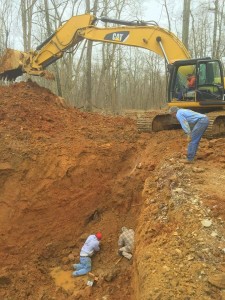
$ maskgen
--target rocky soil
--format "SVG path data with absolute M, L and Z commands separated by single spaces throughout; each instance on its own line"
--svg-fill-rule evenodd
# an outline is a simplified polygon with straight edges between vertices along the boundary
M 183 164 L 182 159 L 186 151 L 186 139 L 181 130 L 152 133 L 137 133 L 135 119 L 119 116 L 106 116 L 96 113 L 86 113 L 66 106 L 63 100 L 35 83 L 31 81 L 0 87 L 0 247 L 0 299 L 9 300 L 62 300 L 66 299 L 127 300 L 177 300 L 198 300 L 225 299 L 225 197 L 225 139 L 202 140 L 195 163 L 190 165 Z M 71 265 L 79 259 L 80 248 L 87 235 L 100 231 L 103 235 L 101 250 L 93 259 L 93 273 L 100 279 L 92 286 L 87 286 L 88 276 L 71 278 Z M 132 261 L 120 260 L 117 254 L 117 241 L 122 225 L 135 229 L 135 251 Z

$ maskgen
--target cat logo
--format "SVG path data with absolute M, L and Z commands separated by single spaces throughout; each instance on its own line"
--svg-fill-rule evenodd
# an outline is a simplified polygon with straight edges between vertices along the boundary
M 128 38 L 129 34 L 129 31 L 118 31 L 120 32 L 115 32 L 108 34 L 104 37 L 104 40 L 119 42 L 126 42 L 124 41 Z
M 122 41 L 123 39 L 123 34 L 121 33 L 113 33 L 112 39 L 115 41 Z

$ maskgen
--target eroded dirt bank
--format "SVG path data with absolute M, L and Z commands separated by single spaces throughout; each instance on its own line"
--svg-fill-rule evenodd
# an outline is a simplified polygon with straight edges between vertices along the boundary
M 224 290 L 225 255 L 224 200 L 225 153 L 221 150 L 224 145 L 223 139 L 208 141 L 203 139 L 197 161 L 192 165 L 186 165 L 180 162 L 178 151 L 173 153 L 159 164 L 158 168 L 146 179 L 143 192 L 143 205 L 137 228 L 137 244 L 143 246 L 136 249 L 135 276 L 138 283 L 137 299 L 202 299 L 206 300 L 215 299 L 225 299 Z M 170 137 L 176 143 L 176 138 Z
M 209 282 L 210 277 L 223 273 L 224 245 L 223 231 L 224 209 L 224 139 L 202 142 L 197 162 L 194 166 L 187 166 L 180 163 L 180 158 L 185 151 L 185 140 L 181 131 L 162 132 L 155 134 L 138 134 L 133 120 L 127 118 L 103 116 L 95 113 L 89 114 L 64 106 L 61 100 L 47 90 L 31 82 L 26 82 L 0 88 L 0 155 L 0 215 L 0 250 L 1 254 L 0 295 L 1 299 L 139 299 L 222 299 L 222 289 Z M 72 279 L 70 267 L 78 257 L 80 248 L 87 235 L 100 230 L 103 234 L 102 251 L 94 257 L 93 271 L 100 276 L 98 284 L 91 288 L 87 286 L 87 277 Z M 134 258 L 131 263 L 124 259 L 117 264 L 117 241 L 120 229 L 124 225 L 136 229 L 136 246 Z M 201 222 L 205 220 L 211 221 L 210 227 L 204 227 Z

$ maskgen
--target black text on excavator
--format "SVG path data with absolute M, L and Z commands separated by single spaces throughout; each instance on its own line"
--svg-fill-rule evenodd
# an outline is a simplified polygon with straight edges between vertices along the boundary
M 111 43 L 148 49 L 165 58 L 168 65 L 169 76 L 168 95 L 168 106 L 177 106 L 181 108 L 189 108 L 201 112 L 207 113 L 210 119 L 210 125 L 205 134 L 207 137 L 211 137 L 225 135 L 225 120 L 224 81 L 222 64 L 219 60 L 207 58 L 192 59 L 188 51 L 180 40 L 172 33 L 167 30 L 160 27 L 156 24 L 152 24 L 144 22 L 131 22 L 111 19 L 104 17 L 98 18 L 92 15 L 86 14 L 72 17 L 53 34 L 33 51 L 23 52 L 10 49 L 6 49 L 5 53 L 0 60 L 0 78 L 4 78 L 9 80 L 13 80 L 24 73 L 40 76 L 46 76 L 48 73 L 46 68 L 54 62 L 62 57 L 66 50 L 76 45 L 81 41 L 85 39 L 94 41 Z M 156 131 L 176 128 L 179 126 L 169 114 L 158 114 L 152 118 L 146 113 L 138 118 L 137 124 L 140 131 Z M 114 27 L 96 27 L 95 25 L 98 20 L 119 25 Z M 187 75 L 195 78 L 194 83 L 191 88 L 187 84 Z

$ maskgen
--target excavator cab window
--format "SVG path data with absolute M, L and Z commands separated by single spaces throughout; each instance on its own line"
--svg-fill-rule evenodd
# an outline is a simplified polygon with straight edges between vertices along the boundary
M 217 60 L 211 60 L 207 61 L 199 61 L 197 64 L 197 74 L 198 80 L 197 93 L 196 93 L 198 102 L 199 101 L 212 100 L 223 100 L 224 94 L 223 77 L 221 63 Z
M 194 101 L 195 97 L 196 83 L 196 65 L 192 64 L 188 65 L 181 65 L 176 68 L 175 67 L 175 71 L 173 75 L 174 79 L 174 84 L 172 90 L 173 90 L 172 94 L 172 98 L 174 98 L 180 101 L 185 101 L 189 100 L 190 101 Z

